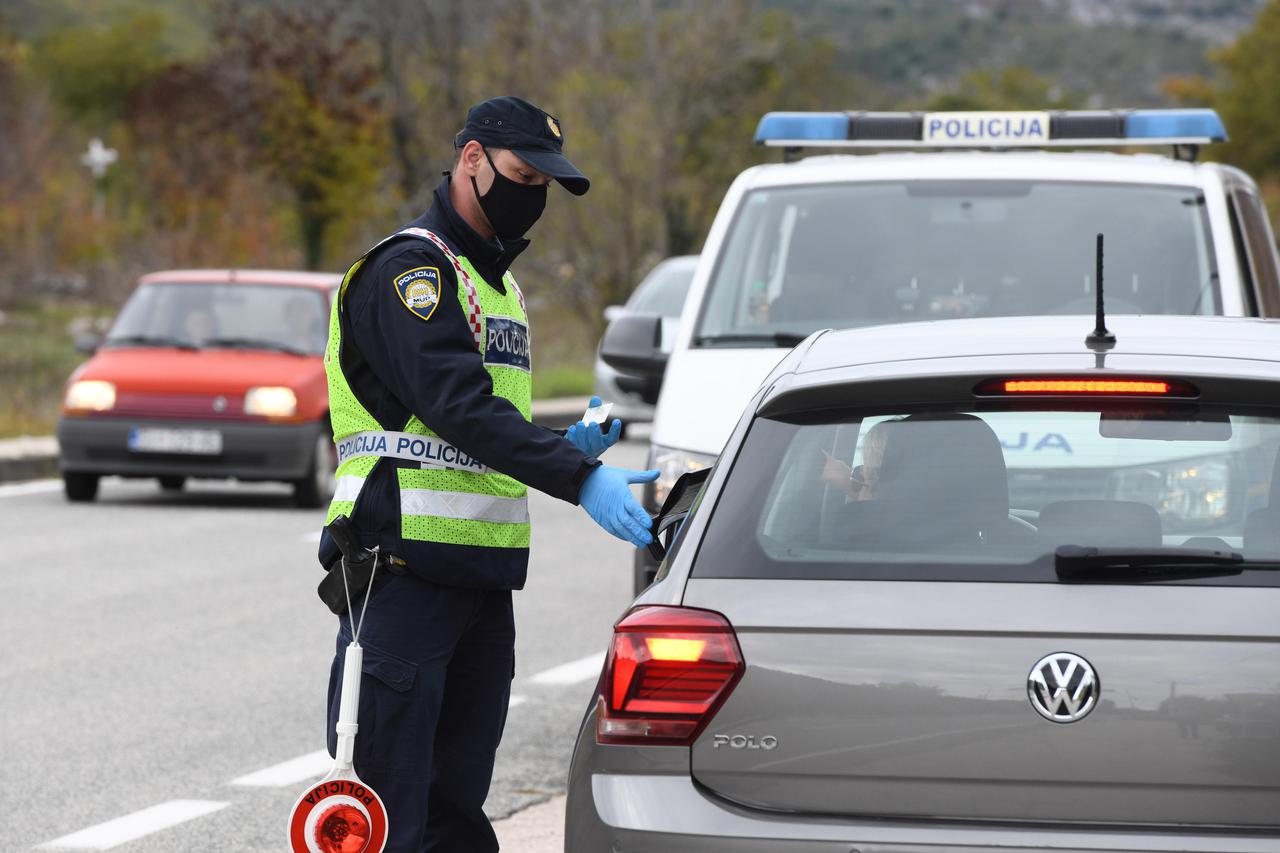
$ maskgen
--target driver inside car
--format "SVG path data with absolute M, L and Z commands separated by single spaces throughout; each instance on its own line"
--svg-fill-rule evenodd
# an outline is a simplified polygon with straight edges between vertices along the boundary
M 863 441 L 862 454 L 863 462 L 852 467 L 823 449 L 824 463 L 821 475 L 823 481 L 843 490 L 851 501 L 867 501 L 875 498 L 875 490 L 884 456 L 891 420 L 874 424 L 867 432 Z

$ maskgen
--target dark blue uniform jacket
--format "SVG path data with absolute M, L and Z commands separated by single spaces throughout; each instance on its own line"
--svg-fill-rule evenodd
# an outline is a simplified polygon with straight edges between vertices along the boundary
M 412 414 L 463 452 L 537 490 L 576 504 L 581 484 L 598 462 L 578 449 L 557 432 L 527 422 L 508 400 L 494 396 L 490 378 L 459 304 L 454 267 L 437 247 L 417 237 L 400 237 L 375 248 L 348 287 L 345 295 L 341 358 L 343 371 L 356 397 L 386 430 L 400 431 Z M 410 571 L 434 582 L 473 588 L 519 589 L 526 580 L 528 549 L 488 548 L 400 540 L 399 496 L 395 468 L 418 463 L 382 457 L 363 487 L 351 517 L 365 544 L 404 559 Z M 444 240 L 455 254 L 466 257 L 487 284 L 505 292 L 502 276 L 529 241 L 500 243 L 483 239 L 452 209 L 448 176 L 436 188 L 431 209 L 409 225 L 428 229 Z M 440 271 L 439 304 L 426 321 L 406 307 L 392 282 L 405 271 L 432 265 Z M 326 566 L 338 553 L 327 535 L 321 541 L 320 560 Z

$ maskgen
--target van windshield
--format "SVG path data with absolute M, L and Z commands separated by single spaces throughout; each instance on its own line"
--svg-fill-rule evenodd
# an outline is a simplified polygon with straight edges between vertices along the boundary
M 805 335 L 820 329 L 946 318 L 1093 313 L 1096 234 L 1105 234 L 1105 298 L 1111 314 L 1220 314 L 1216 268 L 1202 196 L 1194 188 L 1131 184 L 951 180 L 844 183 L 754 190 L 746 196 L 721 253 L 694 341 L 705 346 L 718 339 Z
M 697 557 L 694 576 L 794 578 L 1054 581 L 1053 560 L 1058 546 L 1140 549 L 1183 548 L 1237 552 L 1280 568 L 1280 479 L 1275 478 L 1280 422 L 1274 411 L 1202 406 L 1170 407 L 1087 403 L 1070 409 L 1020 408 L 968 411 L 943 406 L 894 411 L 852 411 L 756 420 L 736 457 Z M 1246 582 L 1280 584 L 1280 571 L 1251 572 Z

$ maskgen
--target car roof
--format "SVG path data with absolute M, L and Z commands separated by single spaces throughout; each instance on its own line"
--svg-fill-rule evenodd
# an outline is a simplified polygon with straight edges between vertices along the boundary
M 944 320 L 817 332 L 781 361 L 764 384 L 765 391 L 755 406 L 757 414 L 825 407 L 850 396 L 843 390 L 856 385 L 874 397 L 941 400 L 983 378 L 1060 375 L 1163 376 L 1213 384 L 1200 386 L 1203 400 L 1210 401 L 1237 394 L 1261 403 L 1276 396 L 1271 390 L 1280 380 L 1280 321 L 1233 317 L 1113 316 L 1105 320 L 1117 343 L 1107 351 L 1094 351 L 1084 341 L 1095 325 L 1093 316 L 1017 317 Z
M 754 167 L 746 172 L 749 188 L 849 181 L 908 180 L 1050 180 L 1183 186 L 1201 186 L 1206 171 L 1218 172 L 1223 168 L 1213 163 L 1189 163 L 1154 154 L 1121 154 L 1095 151 L 1066 153 L 1036 150 L 1012 152 L 970 151 L 940 152 L 900 152 L 854 155 L 846 154 L 814 156 L 790 163 L 773 163 Z
M 894 362 L 921 363 L 939 359 L 1090 354 L 1084 338 L 1095 328 L 1095 317 L 1074 315 L 959 319 L 884 325 L 820 333 L 801 354 L 794 371 L 801 374 L 843 367 Z M 1113 315 L 1106 318 L 1105 324 L 1117 339 L 1108 356 L 1141 355 L 1244 360 L 1280 363 L 1280 321 L 1219 316 Z
M 308 287 L 319 289 L 330 289 L 340 284 L 343 277 L 338 274 L 288 270 L 235 269 L 175 269 L 149 273 L 140 277 L 139 284 L 202 283 L 235 284 L 265 284 Z

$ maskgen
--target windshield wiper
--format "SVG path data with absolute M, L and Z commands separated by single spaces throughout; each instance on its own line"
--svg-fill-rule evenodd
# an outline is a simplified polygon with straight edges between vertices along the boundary
M 1242 574 L 1244 565 L 1244 555 L 1233 551 L 1163 547 L 1144 548 L 1124 547 L 1088 547 L 1076 545 L 1061 545 L 1055 549 L 1055 570 L 1060 580 L 1081 581 L 1130 580 L 1135 581 L 1225 576 Z
M 695 345 L 702 346 L 724 344 L 759 344 L 790 348 L 796 346 L 808 337 L 808 335 L 790 332 L 775 332 L 771 333 L 747 333 L 704 336 L 699 336 L 694 339 Z
M 303 349 L 274 340 L 245 337 L 220 337 L 207 339 L 203 342 L 205 347 L 220 347 L 271 350 L 301 356 L 307 354 Z
M 104 345 L 130 345 L 164 347 L 169 347 L 196 352 L 198 348 L 194 342 L 182 339 L 174 336 L 161 335 L 133 334 L 109 337 L 104 341 Z

